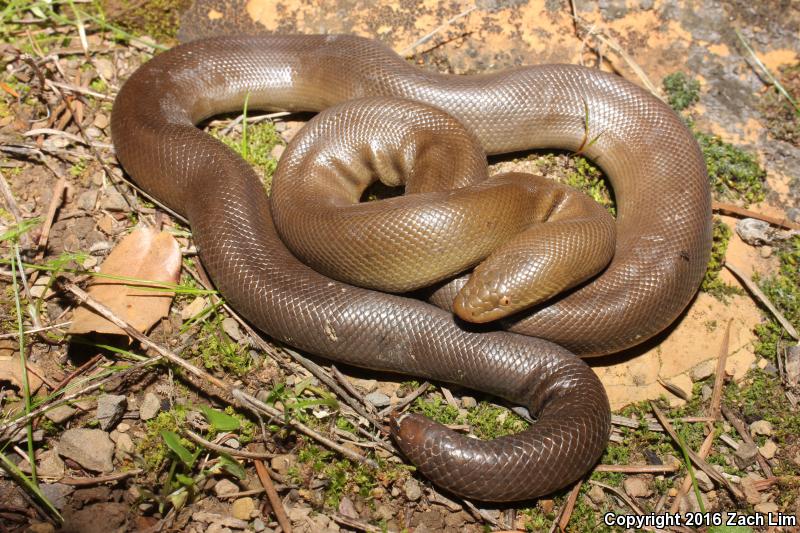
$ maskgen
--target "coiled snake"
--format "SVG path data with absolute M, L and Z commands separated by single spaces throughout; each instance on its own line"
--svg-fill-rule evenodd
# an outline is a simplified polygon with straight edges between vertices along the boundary
M 120 162 L 139 185 L 189 220 L 202 261 L 224 297 L 254 325 L 280 341 L 336 361 L 454 383 L 496 395 L 527 407 L 537 420 L 527 431 L 489 441 L 466 438 L 418 415 L 402 415 L 391 429 L 401 450 L 431 481 L 459 495 L 490 501 L 520 500 L 546 494 L 579 478 L 597 461 L 607 442 L 611 419 L 604 389 L 589 367 L 569 351 L 583 356 L 610 353 L 642 342 L 670 324 L 691 300 L 706 269 L 711 237 L 709 185 L 699 147 L 675 113 L 653 96 L 616 76 L 578 66 L 541 65 L 476 76 L 447 76 L 415 69 L 379 43 L 353 36 L 291 35 L 213 38 L 182 45 L 157 56 L 132 75 L 118 94 L 112 114 L 112 135 Z M 523 196 L 545 197 L 532 207 L 549 241 L 539 250 L 544 257 L 563 257 L 566 249 L 589 245 L 579 258 L 546 267 L 545 288 L 531 308 L 502 319 L 503 331 L 490 326 L 474 326 L 427 302 L 338 282 L 298 261 L 279 237 L 268 200 L 255 173 L 239 156 L 194 126 L 212 115 L 240 110 L 247 97 L 251 110 L 328 111 L 311 123 L 288 151 L 300 159 L 281 159 L 278 171 L 293 177 L 274 184 L 276 222 L 294 251 L 327 273 L 346 278 L 392 270 L 400 280 L 386 288 L 403 291 L 420 285 L 406 280 L 405 260 L 431 283 L 449 275 L 425 270 L 438 257 L 449 260 L 451 252 L 434 244 L 433 252 L 404 252 L 421 219 L 437 228 L 473 222 L 473 212 L 496 206 L 501 210 L 446 245 L 473 254 L 454 268 L 465 270 L 487 255 L 482 236 L 508 231 L 512 215 L 530 213 L 516 200 Z M 485 164 L 480 148 L 491 154 L 538 148 L 581 150 L 605 170 L 617 201 L 616 242 L 611 262 L 601 274 L 584 283 L 611 255 L 593 241 L 614 242 L 613 225 L 562 220 L 561 210 L 583 215 L 593 210 L 574 195 L 540 182 L 528 186 L 518 175 L 490 179 L 491 188 L 473 163 Z M 517 303 L 493 267 L 484 269 L 489 281 L 465 291 L 456 310 L 467 319 L 489 308 Z M 379 213 L 381 202 L 357 203 L 364 188 L 380 173 L 394 184 L 414 174 L 433 176 L 432 182 L 407 181 L 408 199 L 390 199 L 391 215 Z M 468 193 L 439 191 L 439 177 L 461 172 L 455 186 L 475 182 Z M 463 280 L 438 288 L 432 299 L 448 306 Z M 304 209 L 283 206 L 284 192 L 299 188 Z M 429 196 L 441 202 L 434 210 L 415 211 L 417 199 Z M 324 248 L 305 249 L 294 229 L 302 230 Z M 379 216 L 378 225 L 356 230 L 364 213 Z M 378 251 L 355 246 L 369 236 L 377 240 Z M 333 224 L 314 217 L 324 211 L 340 217 Z M 535 303 L 578 283 L 566 296 Z M 387 225 L 401 229 L 399 236 L 380 233 Z M 374 135 L 368 127 L 381 124 L 381 116 L 388 122 Z M 384 259 L 383 249 L 405 259 Z M 353 98 L 372 97 L 365 106 Z M 323 152 L 318 143 L 327 143 L 332 151 Z

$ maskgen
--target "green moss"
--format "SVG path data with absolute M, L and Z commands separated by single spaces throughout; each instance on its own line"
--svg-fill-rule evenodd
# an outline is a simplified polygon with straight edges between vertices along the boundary
M 491 439 L 506 435 L 523 431 L 528 428 L 529 424 L 511 410 L 493 405 L 487 402 L 479 402 L 475 408 L 469 410 L 466 419 L 467 423 L 471 426 L 473 433 L 481 439 Z
M 732 230 L 716 216 L 713 220 L 713 235 L 711 255 L 704 278 L 701 284 L 701 290 L 710 294 L 723 301 L 726 301 L 728 296 L 735 294 L 740 294 L 741 290 L 722 281 L 719 274 L 724 266 L 727 248 L 732 234 Z M 716 327 L 715 323 L 712 327 Z
M 186 421 L 187 411 L 183 406 L 175 406 L 171 410 L 161 412 L 154 418 L 146 422 L 146 433 L 137 446 L 137 451 L 143 457 L 145 469 L 152 471 L 158 471 L 163 467 L 169 455 L 169 449 L 165 444 L 161 435 L 162 430 L 179 433 Z M 191 450 L 195 448 L 194 444 L 188 440 L 181 443 Z
M 588 195 L 608 210 L 612 215 L 616 215 L 616 207 L 615 202 L 610 190 L 607 185 L 605 178 L 601 170 L 589 160 L 581 156 L 576 156 L 569 159 L 569 169 L 565 180 L 565 184 L 582 191 Z
M 701 148 L 708 170 L 709 177 L 713 190 L 720 198 L 740 200 L 747 204 L 762 201 L 765 197 L 765 186 L 766 172 L 758 163 L 754 155 L 723 141 L 717 136 L 695 131 L 694 134 Z
M 132 0 L 101 0 L 100 4 L 102 8 L 108 15 L 111 22 L 117 25 L 122 29 L 134 35 L 149 36 L 159 41 L 169 42 L 174 41 L 179 27 L 179 14 L 186 10 L 192 3 L 188 0 L 147 0 L 143 2 Z
M 683 72 L 676 72 L 665 77 L 662 82 L 664 90 L 668 98 L 668 104 L 676 111 L 681 111 L 686 109 L 695 103 L 699 100 L 699 95 L 700 83 L 695 79 L 687 77 Z
M 200 358 L 204 367 L 210 370 L 221 370 L 232 373 L 237 376 L 243 376 L 250 370 L 251 360 L 247 348 L 233 341 L 224 331 L 222 327 L 223 316 L 217 312 L 213 317 L 203 324 L 198 335 L 198 340 L 190 350 L 191 354 Z
M 454 424 L 458 423 L 459 417 L 459 413 L 458 409 L 448 404 L 441 395 L 436 394 L 431 398 L 427 398 L 421 397 L 415 400 L 410 409 L 410 411 L 421 414 L 441 424 Z
M 780 261 L 780 267 L 777 274 L 761 279 L 755 278 L 761 289 L 784 316 L 796 328 L 800 328 L 800 236 L 796 236 L 777 254 Z M 757 341 L 755 347 L 755 353 L 775 362 L 779 342 L 786 339 L 786 333 L 780 325 L 771 314 L 766 314 L 766 321 L 756 327 Z
M 265 188 L 269 191 L 271 184 L 271 179 L 277 165 L 277 161 L 271 154 L 274 147 L 283 143 L 283 142 L 273 123 L 269 121 L 247 125 L 247 142 L 245 147 L 240 138 L 229 136 L 222 136 L 219 129 L 212 130 L 210 133 L 235 151 L 253 166 L 264 182 Z

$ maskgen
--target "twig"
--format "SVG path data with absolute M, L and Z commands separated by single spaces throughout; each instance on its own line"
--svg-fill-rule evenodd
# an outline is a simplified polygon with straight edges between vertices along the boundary
M 190 439 L 204 447 L 217 452 L 227 454 L 234 457 L 239 457 L 249 459 L 254 459 L 258 460 L 265 459 L 269 459 L 275 456 L 275 454 L 269 453 L 260 453 L 234 449 L 216 444 L 205 439 L 190 430 L 185 430 L 185 435 Z
M 680 502 L 684 495 L 688 493 L 692 486 L 692 477 L 688 472 L 682 482 L 674 499 L 670 509 L 671 514 L 677 512 Z M 713 427 L 704 440 L 697 454 L 704 459 L 707 457 L 710 452 L 714 437 Z
M 253 461 L 259 478 L 265 490 L 275 515 L 282 529 L 286 533 L 291 533 L 292 529 L 281 500 L 270 477 L 268 470 L 264 463 L 261 460 L 257 459 Z
M 40 328 L 35 328 L 27 329 L 22 333 L 26 335 L 39 333 L 45 331 L 56 329 L 66 326 L 70 325 L 72 321 L 68 321 L 48 326 L 44 326 Z M 0 334 L 0 339 L 15 338 L 17 337 L 17 333 L 9 333 L 5 334 Z
M 61 478 L 58 483 L 75 486 L 88 486 L 95 485 L 117 481 L 130 477 L 135 476 L 143 472 L 140 468 L 127 471 L 103 476 L 77 478 L 69 477 Z
M 657 465 L 617 465 L 599 464 L 594 469 L 595 472 L 606 472 L 629 473 L 666 473 L 678 471 L 681 467 L 677 464 L 665 465 L 667 464 Z
M 724 382 L 726 363 L 729 351 L 729 345 L 731 329 L 733 320 L 731 318 L 728 322 L 723 338 L 716 369 L 714 384 L 709 407 L 707 412 L 709 416 L 715 420 L 719 418 L 721 405 L 722 387 Z
M 726 261 L 724 266 L 733 273 L 746 287 L 773 315 L 789 334 L 792 337 L 796 340 L 800 340 L 797 330 L 794 327 L 774 305 L 755 283 L 744 275 L 738 268 Z
M 334 377 L 349 394 L 352 398 L 358 399 L 361 405 L 370 411 L 374 411 L 374 406 L 364 398 L 361 394 L 350 382 L 345 375 L 341 373 L 335 365 L 331 365 L 331 371 Z
M 575 505 L 580 492 L 581 486 L 583 485 L 583 481 L 579 479 L 571 490 L 567 498 L 561 513 L 561 517 L 558 522 L 559 528 L 563 531 L 565 531 L 574 510 Z
M 642 510 L 621 490 L 615 487 L 608 485 L 604 483 L 593 480 L 589 480 L 589 483 L 600 487 L 617 495 L 621 499 L 638 515 L 643 515 Z
M 437 34 L 444 30 L 461 18 L 466 16 L 478 9 L 477 5 L 473 5 L 473 6 L 455 15 L 433 30 L 405 48 L 398 54 L 404 57 L 410 57 L 412 52 L 419 46 L 428 42 Z
M 21 224 L 24 220 L 18 206 L 15 198 L 5 177 L 1 171 L 0 174 L 0 192 L 9 211 L 15 219 L 16 224 Z M 26 233 L 23 233 L 20 238 L 22 247 L 26 247 L 30 245 L 30 239 Z
M 379 528 L 362 521 L 342 515 L 339 513 L 334 513 L 329 517 L 339 524 L 355 530 L 362 531 L 369 533 L 381 533 L 383 530 Z
M 217 396 L 222 400 L 227 402 L 231 398 L 252 409 L 266 413 L 271 416 L 285 419 L 285 413 L 258 400 L 254 397 L 240 390 L 229 385 L 222 380 L 204 371 L 159 345 L 115 315 L 112 311 L 71 282 L 65 281 L 62 286 L 68 291 L 75 295 L 80 301 L 124 331 L 143 345 L 155 351 L 162 358 L 167 360 L 185 370 L 196 377 L 211 383 L 216 388 L 218 392 L 206 391 Z M 347 457 L 363 464 L 377 468 L 376 464 L 371 460 L 328 439 L 304 424 L 293 420 L 286 420 L 287 424 Z
M 411 393 L 403 398 L 396 406 L 391 406 L 387 407 L 380 412 L 379 412 L 378 416 L 382 418 L 394 410 L 399 411 L 423 394 L 430 386 L 429 382 L 425 381 L 416 389 Z
M 744 496 L 738 488 L 733 485 L 708 463 L 697 453 L 687 446 L 686 451 L 689 457 L 696 466 L 705 472 L 708 476 L 719 484 L 725 486 L 731 494 L 739 500 L 743 500 Z M 667 418 L 655 404 L 651 402 L 651 407 L 656 417 L 668 433 L 676 443 L 680 443 L 681 440 Z
M 722 414 L 737 431 L 745 443 L 752 445 L 756 445 L 748 429 L 744 424 L 745 423 L 729 409 L 723 406 L 721 409 Z M 756 459 L 761 469 L 766 477 L 772 477 L 773 475 L 771 468 L 760 452 L 756 455 Z
M 463 501 L 468 511 L 476 517 L 477 519 L 482 520 L 490 524 L 495 527 L 499 528 L 500 526 L 499 522 L 489 515 L 482 510 L 476 507 L 473 503 L 468 500 L 464 499 Z
M 731 216 L 757 219 L 782 228 L 792 230 L 800 230 L 800 224 L 795 223 L 785 219 L 780 219 L 759 213 L 731 204 L 723 203 L 716 201 L 712 201 L 712 209 L 716 212 Z

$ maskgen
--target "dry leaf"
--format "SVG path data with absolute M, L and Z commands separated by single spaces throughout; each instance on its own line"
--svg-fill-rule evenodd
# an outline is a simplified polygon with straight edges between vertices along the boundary
M 7 340 L 0 340 L 0 382 L 10 382 L 12 386 L 21 391 L 22 389 L 22 366 L 16 342 Z M 42 370 L 32 363 L 28 362 L 28 381 L 31 394 L 35 393 L 42 386 L 42 381 L 37 375 L 43 374 Z
M 151 229 L 139 228 L 123 239 L 112 251 L 103 263 L 100 272 L 105 274 L 158 282 L 178 283 L 181 264 L 180 246 L 172 235 Z M 98 277 L 94 279 L 87 292 L 140 332 L 145 332 L 162 318 L 168 315 L 174 291 L 158 290 L 153 288 L 137 289 L 134 285 L 148 286 L 144 284 Z M 125 335 L 122 330 L 84 305 L 75 311 L 69 334 L 84 334 L 92 332 Z

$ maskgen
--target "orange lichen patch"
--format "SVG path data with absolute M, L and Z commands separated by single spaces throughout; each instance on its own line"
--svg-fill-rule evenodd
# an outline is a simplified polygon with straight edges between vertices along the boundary
M 616 410 L 629 404 L 662 396 L 669 398 L 671 404 L 678 405 L 684 402 L 673 395 L 659 383 L 659 379 L 677 385 L 688 393 L 692 389 L 686 387 L 687 376 L 695 375 L 695 369 L 715 365 L 728 321 L 733 319 L 726 370 L 737 379 L 741 379 L 755 360 L 752 348 L 754 337 L 752 330 L 761 320 L 760 311 L 748 296 L 733 296 L 730 303 L 726 304 L 705 293 L 701 292 L 680 321 L 657 346 L 629 360 L 616 364 L 594 368 L 607 390 L 612 409 Z
M 709 44 L 707 48 L 711 54 L 722 57 L 726 57 L 731 55 L 730 49 L 727 45 L 723 43 L 717 44 Z
M 214 9 L 210 9 L 212 10 L 209 10 L 207 15 L 210 21 L 211 20 L 217 20 L 223 17 L 222 13 Z
M 259 23 L 269 30 L 276 30 L 279 19 L 277 9 L 277 3 L 273 0 L 249 0 L 245 7 L 247 13 L 252 20 Z
M 764 65 L 774 74 L 783 66 L 796 64 L 800 59 L 796 51 L 789 49 L 778 49 L 767 52 L 757 52 L 757 55 Z

